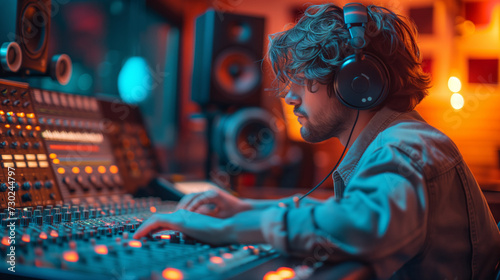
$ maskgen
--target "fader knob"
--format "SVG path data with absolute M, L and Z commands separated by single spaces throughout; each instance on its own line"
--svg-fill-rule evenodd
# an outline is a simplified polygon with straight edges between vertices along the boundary
M 61 213 L 55 213 L 54 216 L 54 223 L 58 223 L 57 224 L 61 223 L 62 217 Z
M 21 226 L 25 227 L 29 226 L 30 222 L 30 218 L 26 217 L 22 217 L 21 220 Z
M 65 212 L 63 215 L 63 221 L 66 222 L 71 222 L 72 217 L 72 213 L 70 212 Z
M 73 213 L 74 215 L 73 219 L 76 220 L 80 220 L 81 216 L 81 212 L 80 211 L 76 211 Z
M 43 217 L 41 216 L 35 216 L 34 220 L 37 225 L 42 225 L 43 223 Z
M 54 216 L 50 215 L 47 215 L 43 218 L 45 219 L 45 223 L 51 225 L 53 224 L 54 220 Z
M 89 213 L 90 215 L 89 210 L 83 210 L 83 218 L 81 219 L 87 220 L 85 219 L 89 219 Z

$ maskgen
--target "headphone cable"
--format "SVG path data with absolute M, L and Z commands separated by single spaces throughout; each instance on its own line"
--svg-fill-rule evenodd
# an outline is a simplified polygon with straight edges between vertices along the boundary
M 335 165 L 332 169 L 322 181 L 309 191 L 305 194 L 299 198 L 299 201 L 306 197 L 324 183 L 324 182 L 327 178 L 331 176 L 331 175 L 336 169 L 343 158 L 344 154 L 346 151 L 348 146 L 355 127 L 357 123 L 359 115 L 360 110 L 357 110 L 357 113 L 355 121 L 350 133 L 345 147 L 339 159 Z

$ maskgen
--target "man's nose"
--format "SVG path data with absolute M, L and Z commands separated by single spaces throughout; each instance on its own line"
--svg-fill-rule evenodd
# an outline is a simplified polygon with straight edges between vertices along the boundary
M 292 92 L 294 91 L 290 90 L 285 96 L 285 100 L 286 104 L 296 106 L 296 105 L 300 105 L 301 101 L 300 96 Z

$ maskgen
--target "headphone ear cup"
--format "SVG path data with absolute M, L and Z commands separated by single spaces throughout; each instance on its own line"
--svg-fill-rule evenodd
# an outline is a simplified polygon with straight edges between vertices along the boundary
M 346 57 L 335 75 L 334 86 L 336 94 L 340 101 L 346 106 L 354 109 L 363 110 L 369 109 L 378 106 L 384 101 L 387 96 L 390 83 L 390 78 L 388 70 L 382 61 L 375 56 L 368 53 L 357 54 L 359 55 L 354 54 Z

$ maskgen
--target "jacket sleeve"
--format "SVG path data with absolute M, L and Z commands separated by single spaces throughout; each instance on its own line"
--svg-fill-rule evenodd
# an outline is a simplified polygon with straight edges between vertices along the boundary
M 406 153 L 396 147 L 384 147 L 376 150 L 368 157 L 360 161 L 345 189 L 343 198 L 337 199 L 333 197 L 318 206 L 301 207 L 294 209 L 272 208 L 263 213 L 261 223 L 263 237 L 277 249 L 290 254 L 323 259 L 339 260 L 358 259 L 372 262 L 383 259 L 402 264 L 415 255 L 424 244 L 427 214 L 425 184 L 421 169 Z

